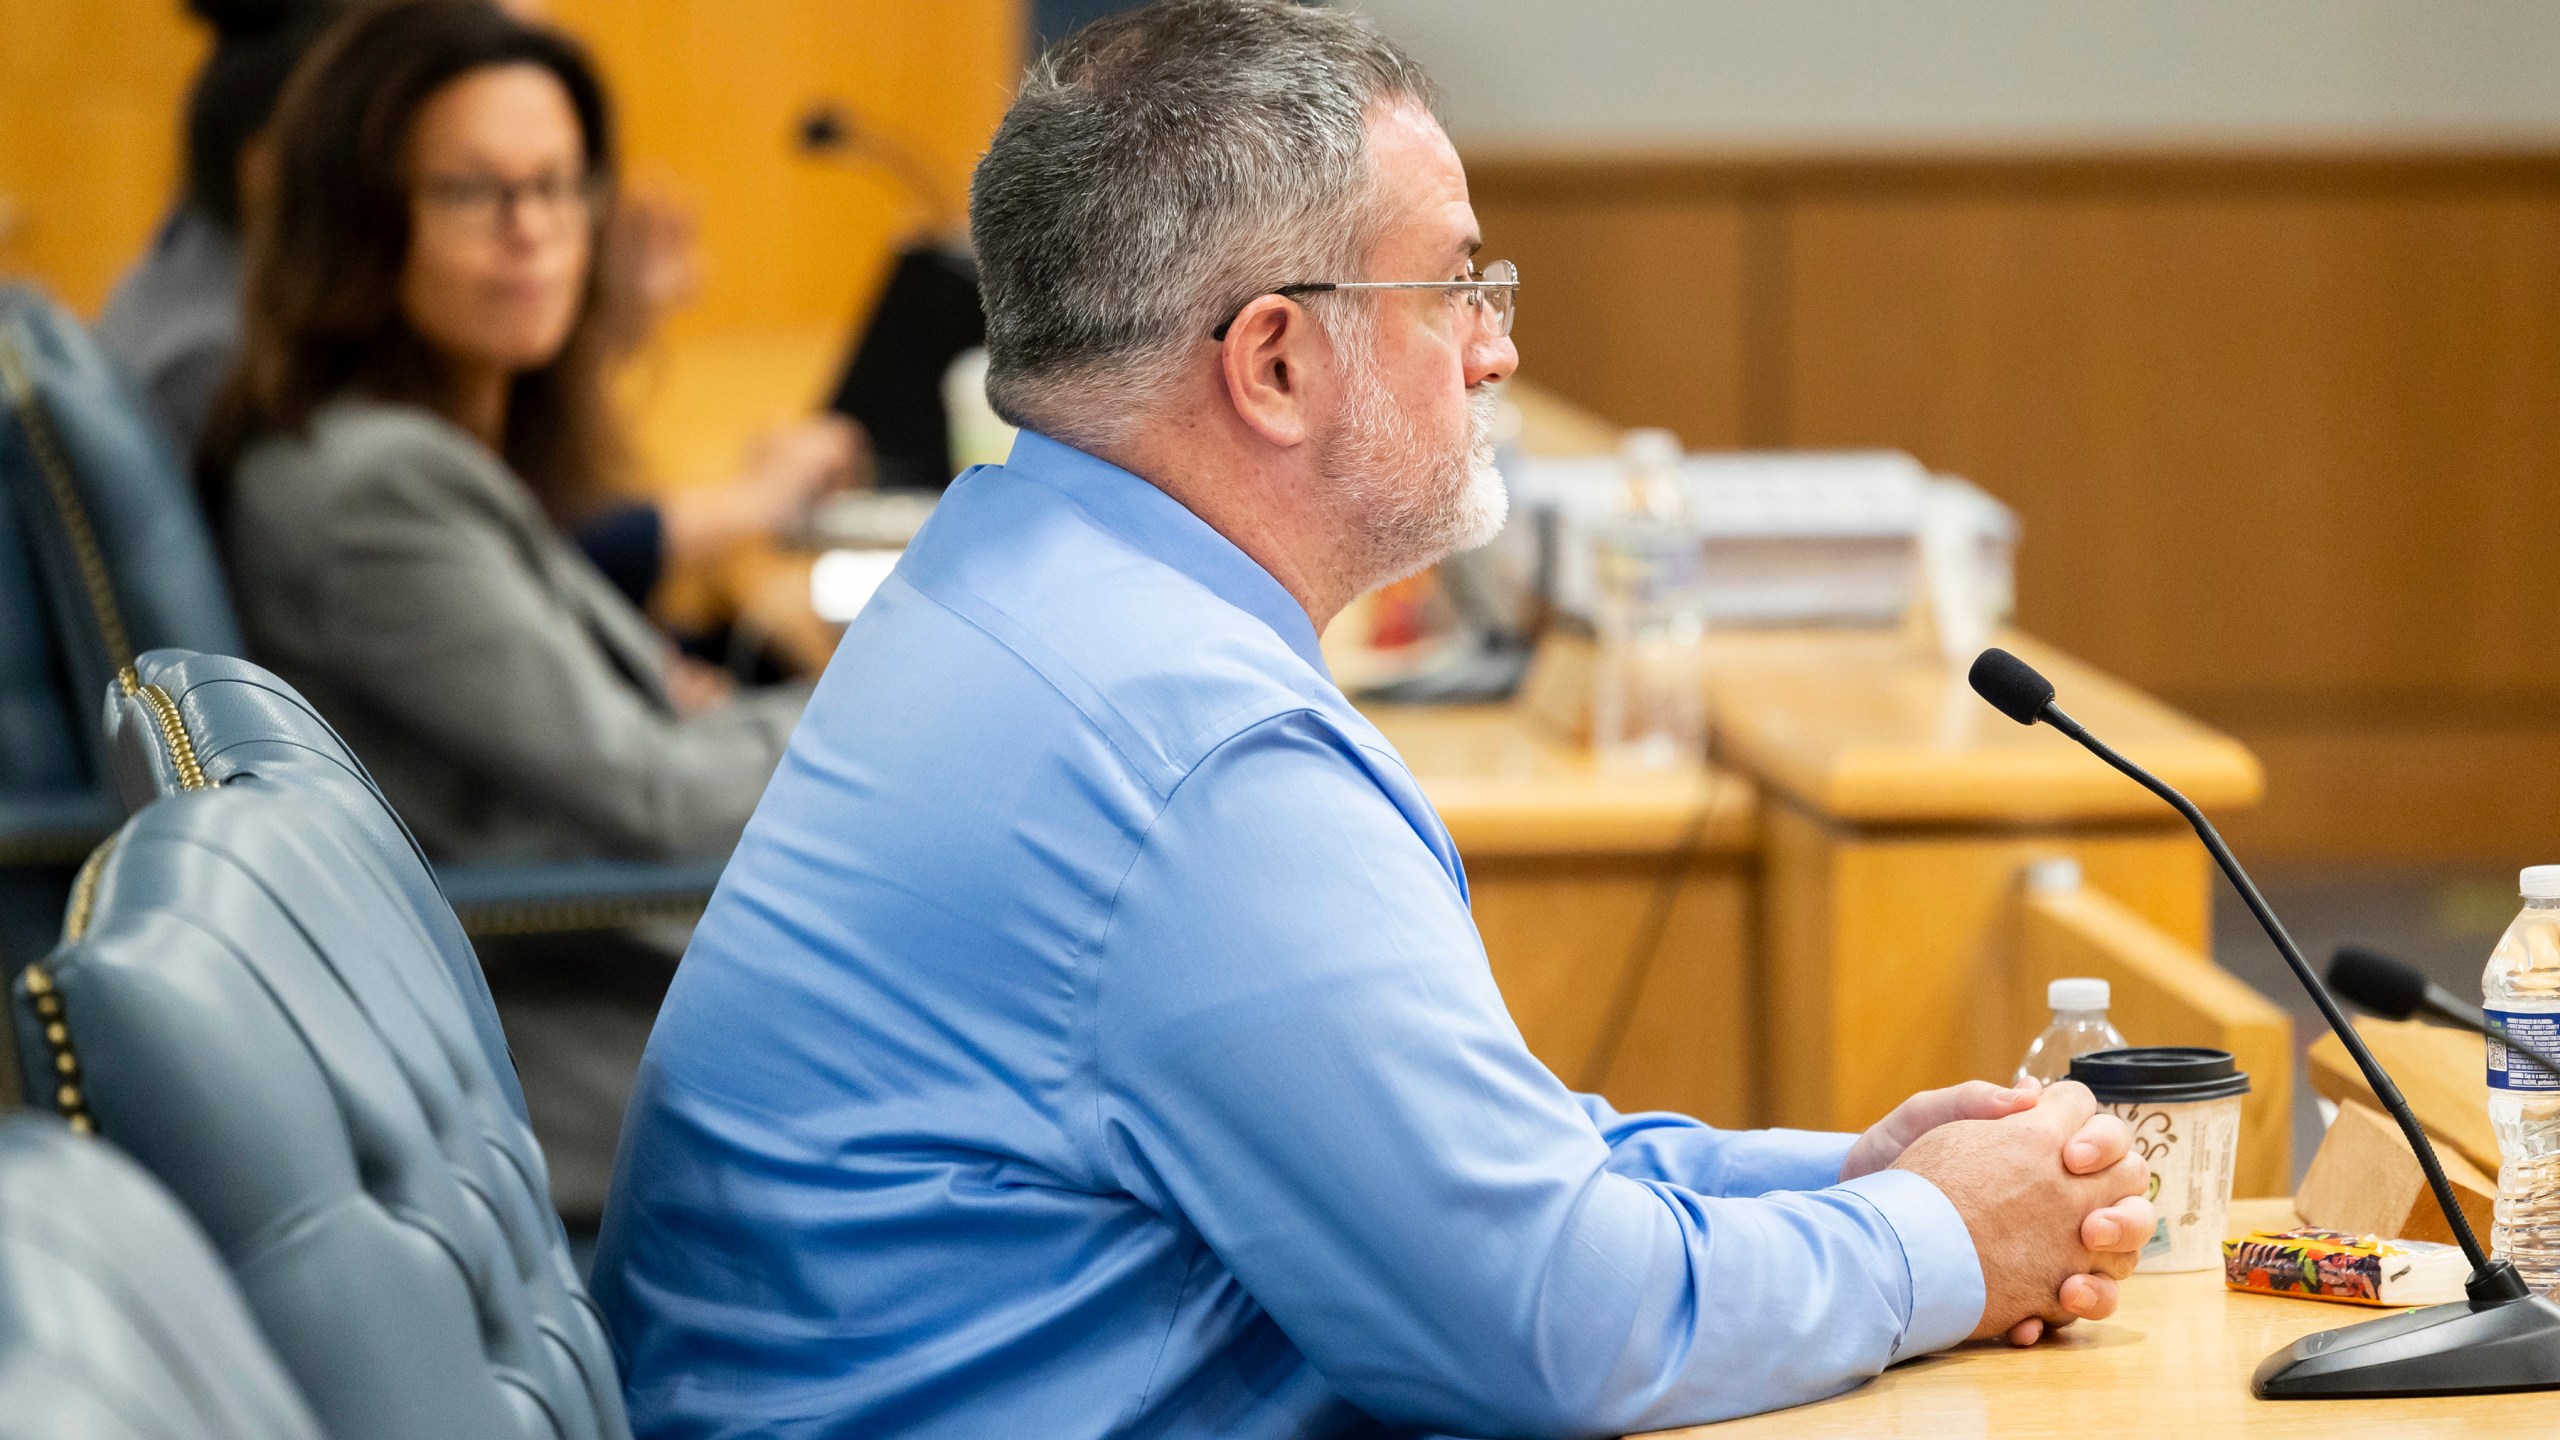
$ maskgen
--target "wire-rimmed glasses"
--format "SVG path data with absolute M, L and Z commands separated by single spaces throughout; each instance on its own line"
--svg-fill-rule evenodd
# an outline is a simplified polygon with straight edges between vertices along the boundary
M 1310 294 L 1340 291 L 1439 290 L 1461 299 L 1478 321 L 1495 339 L 1509 336 L 1514 322 L 1519 275 L 1516 265 L 1506 260 L 1490 262 L 1480 273 L 1470 263 L 1466 278 L 1436 281 L 1303 282 L 1280 286 L 1264 293 L 1290 298 Z M 1213 340 L 1222 341 L 1249 299 L 1210 333 Z

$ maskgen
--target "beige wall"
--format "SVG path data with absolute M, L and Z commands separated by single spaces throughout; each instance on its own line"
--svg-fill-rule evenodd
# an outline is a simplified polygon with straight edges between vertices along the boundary
M 1448 91 L 1453 129 L 1465 140 L 1660 144 L 1697 141 L 1932 142 L 2008 139 L 2118 142 L 2190 135 L 2231 139 L 2515 133 L 2560 136 L 2560 7 L 2547 0 L 1688 0 L 1343 0 L 1372 16 L 1427 63 Z
M 173 194 L 178 167 L 180 98 L 203 49 L 202 32 L 184 20 L 178 0 L 0 0 L 0 279 L 35 279 L 86 315 L 95 313 L 117 274 L 142 245 Z

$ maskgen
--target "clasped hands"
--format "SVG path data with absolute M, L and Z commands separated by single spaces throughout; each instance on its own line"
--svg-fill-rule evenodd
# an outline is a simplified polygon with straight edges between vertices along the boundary
M 2022 1347 L 2077 1319 L 2103 1319 L 2117 1308 L 2117 1281 L 2131 1272 L 2154 1227 L 2147 1163 L 2131 1152 L 2131 1133 L 2117 1117 L 2100 1113 L 2087 1087 L 2069 1080 L 2042 1089 L 2030 1081 L 2009 1089 L 1979 1081 L 1915 1095 L 1856 1140 L 1842 1168 L 1842 1180 L 1892 1167 L 1928 1178 L 1950 1200 L 1969 1229 L 1983 1273 L 1987 1306 L 1972 1338 L 2002 1336 Z

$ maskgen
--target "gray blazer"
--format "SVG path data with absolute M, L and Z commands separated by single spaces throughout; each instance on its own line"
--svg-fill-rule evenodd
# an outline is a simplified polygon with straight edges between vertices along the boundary
M 241 459 L 225 528 L 232 580 L 253 655 L 303 691 L 352 746 L 431 853 L 444 859 L 724 853 L 735 841 L 779 758 L 807 691 L 758 692 L 691 719 L 678 718 L 669 700 L 657 632 L 555 527 L 520 480 L 473 437 L 423 408 L 342 398 L 318 410 L 305 437 L 269 436 Z

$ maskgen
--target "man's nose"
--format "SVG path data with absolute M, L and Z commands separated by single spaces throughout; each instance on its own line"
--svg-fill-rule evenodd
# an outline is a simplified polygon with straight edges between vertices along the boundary
M 1479 341 L 1470 347 L 1465 357 L 1467 369 L 1466 382 L 1469 388 L 1488 383 L 1496 383 L 1509 379 L 1518 367 L 1519 359 L 1516 346 L 1510 337 L 1502 336 Z

